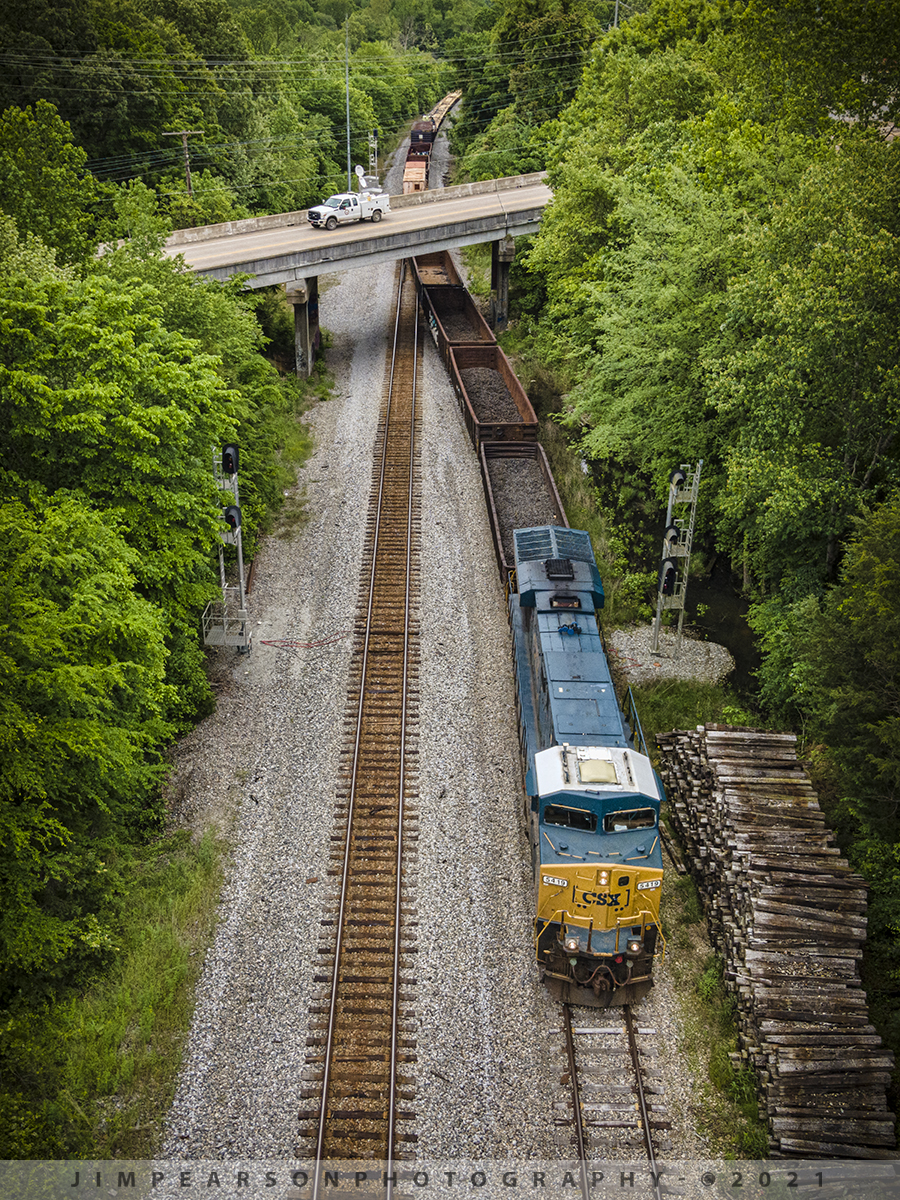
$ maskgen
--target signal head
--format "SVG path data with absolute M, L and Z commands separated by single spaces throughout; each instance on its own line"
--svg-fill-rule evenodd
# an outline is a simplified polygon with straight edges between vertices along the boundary
M 665 559 L 660 566 L 659 577 L 659 591 L 662 595 L 666 596 L 674 594 L 677 577 L 677 570 L 676 565 L 672 559 Z

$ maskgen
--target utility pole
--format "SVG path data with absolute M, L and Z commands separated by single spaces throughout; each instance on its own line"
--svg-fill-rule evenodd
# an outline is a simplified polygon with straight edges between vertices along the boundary
M 202 135 L 204 131 L 194 131 L 182 130 L 184 131 L 166 132 L 161 136 L 181 136 L 183 143 L 185 168 L 187 192 L 190 198 L 193 198 L 192 186 L 190 168 L 190 162 L 187 138 L 193 135 Z
M 352 191 L 351 159 L 350 132 L 350 104 L 349 81 L 349 17 L 345 23 L 345 81 L 346 103 L 346 129 L 347 151 L 347 192 Z

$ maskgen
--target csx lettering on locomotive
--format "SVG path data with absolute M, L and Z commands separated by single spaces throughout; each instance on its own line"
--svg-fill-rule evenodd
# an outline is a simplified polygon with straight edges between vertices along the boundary
M 581 892 L 580 898 L 573 887 L 573 900 L 578 903 L 584 906 L 588 906 L 594 904 L 602 906 L 623 907 L 628 901 L 622 901 L 620 893 L 610 894 L 601 894 L 590 892 Z

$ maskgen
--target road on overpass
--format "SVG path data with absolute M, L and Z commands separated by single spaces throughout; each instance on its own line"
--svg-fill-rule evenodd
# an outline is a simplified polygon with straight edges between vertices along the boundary
M 392 197 L 392 210 L 381 223 L 360 222 L 330 231 L 309 226 L 305 211 L 178 232 L 166 244 L 169 255 L 181 254 L 196 272 L 222 281 L 239 272 L 254 276 L 247 286 L 258 287 L 307 279 L 326 272 L 346 270 L 388 260 L 535 233 L 552 194 L 543 177 L 533 175 L 450 188 L 408 196 Z

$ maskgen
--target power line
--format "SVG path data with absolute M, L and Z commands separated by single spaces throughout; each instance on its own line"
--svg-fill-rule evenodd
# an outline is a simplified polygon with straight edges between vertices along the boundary
M 156 68 L 156 73 L 169 76 L 181 69 L 205 75 L 216 68 L 238 68 L 258 72 L 291 70 L 299 66 L 344 68 L 344 57 L 318 57 L 310 55 L 300 55 L 293 58 L 267 59 L 191 59 L 122 57 L 120 62 L 131 67 Z M 573 43 L 570 30 L 563 29 L 557 34 L 543 33 L 531 39 L 517 38 L 495 43 L 482 52 L 468 51 L 458 56 L 450 54 L 434 57 L 428 52 L 417 51 L 400 54 L 391 59 L 391 63 L 429 59 L 429 65 L 440 66 L 459 62 L 469 63 L 475 60 L 511 60 L 525 57 L 535 49 L 557 45 L 568 48 L 573 46 L 594 43 Z M 0 62 L 23 65 L 63 65 L 69 67 L 95 58 L 104 47 L 79 55 L 68 55 L 36 51 L 0 51 Z M 370 64 L 384 66 L 385 56 L 365 56 L 353 55 L 350 62 L 354 65 Z M 103 65 L 108 68 L 116 65 L 107 61 Z M 504 47 L 516 47 L 512 52 Z

